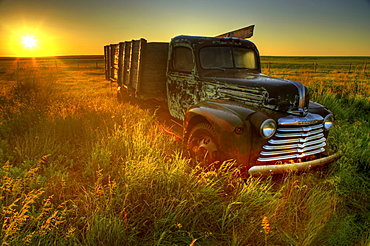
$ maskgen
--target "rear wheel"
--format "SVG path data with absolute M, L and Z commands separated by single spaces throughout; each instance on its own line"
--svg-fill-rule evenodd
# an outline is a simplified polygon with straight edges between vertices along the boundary
M 222 159 L 221 151 L 218 143 L 214 129 L 207 123 L 200 123 L 193 128 L 190 133 L 186 145 L 188 151 L 191 157 L 198 162 L 206 166 L 208 166 L 218 161 L 221 161 Z
M 122 88 L 121 88 L 117 90 L 117 99 L 118 103 L 124 103 L 125 101 L 129 101 L 130 97 L 126 89 Z
M 117 99 L 118 103 L 123 103 L 124 99 L 124 96 L 122 91 L 121 90 L 117 90 Z

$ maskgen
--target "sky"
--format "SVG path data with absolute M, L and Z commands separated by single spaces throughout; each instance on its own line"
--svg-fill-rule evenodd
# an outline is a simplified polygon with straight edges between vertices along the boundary
M 262 56 L 370 56 L 370 0 L 206 0 L 41 0 L 0 0 L 0 56 L 14 56 L 18 57 L 80 55 L 102 55 L 104 45 L 135 39 L 145 38 L 150 42 L 169 42 L 172 37 L 179 35 L 215 36 L 250 25 L 255 25 L 254 35 L 250 40 L 256 44 Z M 33 43 L 23 44 L 24 37 L 33 38 Z

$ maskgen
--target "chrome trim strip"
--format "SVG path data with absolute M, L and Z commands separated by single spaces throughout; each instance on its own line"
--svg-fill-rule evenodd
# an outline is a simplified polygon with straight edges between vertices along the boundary
M 319 134 L 303 138 L 284 139 L 280 139 L 274 140 L 276 139 L 270 139 L 268 142 L 268 143 L 273 144 L 279 144 L 296 143 L 302 143 L 306 142 L 319 138 L 324 137 L 324 134 L 322 133 Z
M 298 154 L 294 154 L 281 156 L 269 157 L 261 157 L 256 160 L 259 161 L 264 162 L 269 161 L 275 161 L 291 159 L 302 158 L 307 156 L 316 154 L 324 152 L 326 150 L 323 148 L 321 148 L 316 150 L 304 153 Z
M 317 125 L 313 125 L 301 127 L 297 127 L 293 128 L 291 127 L 287 128 L 283 128 L 281 127 L 276 130 L 283 132 L 301 131 L 309 131 L 321 128 L 324 126 L 321 124 L 315 124 Z
M 285 149 L 281 150 L 271 151 L 267 152 L 265 151 L 261 151 L 260 154 L 262 156 L 266 156 L 279 155 L 293 153 L 304 153 L 314 149 L 322 148 L 327 145 L 325 144 L 327 143 L 323 142 L 319 144 L 314 146 L 309 146 L 302 148 Z
M 322 138 L 312 141 L 302 143 L 298 143 L 285 145 L 265 145 L 264 144 L 263 149 L 268 150 L 274 150 L 285 149 L 300 148 L 304 148 L 308 146 L 310 146 L 316 144 L 320 144 L 326 140 L 323 136 Z
M 290 126 L 294 125 L 298 126 L 307 125 L 312 125 L 320 123 L 322 123 L 324 119 L 323 117 L 317 114 L 309 113 L 308 114 L 302 117 L 294 116 L 296 115 L 291 115 L 284 117 L 278 119 L 278 125 L 286 125 Z
M 287 137 L 285 138 L 292 137 L 306 137 L 321 133 L 323 132 L 323 130 L 321 127 L 320 129 L 304 133 L 303 132 L 291 133 L 276 133 L 275 136 L 278 137 L 283 137 L 281 138 Z

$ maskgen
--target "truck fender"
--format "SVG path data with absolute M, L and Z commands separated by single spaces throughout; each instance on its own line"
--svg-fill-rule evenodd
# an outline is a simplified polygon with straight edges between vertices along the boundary
M 252 125 L 250 121 L 246 120 L 256 111 L 251 109 L 231 103 L 228 101 L 206 100 L 192 107 L 186 112 L 184 124 L 184 142 L 187 143 L 189 135 L 193 127 L 201 123 L 208 123 L 214 130 L 217 134 L 217 142 L 219 143 L 220 147 L 224 153 L 225 158 L 232 158 L 244 163 L 248 161 L 251 143 L 250 143 L 252 138 L 250 134 Z

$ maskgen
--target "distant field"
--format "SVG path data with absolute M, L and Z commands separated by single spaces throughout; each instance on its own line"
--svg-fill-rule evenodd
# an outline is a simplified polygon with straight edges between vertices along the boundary
M 369 57 L 262 57 L 263 74 L 301 81 L 311 90 L 311 99 L 328 107 L 336 116 L 336 123 L 330 133 L 327 148 L 329 152 L 341 152 L 342 158 L 326 167 L 301 174 L 290 174 L 271 178 L 249 178 L 246 184 L 239 176 L 239 170 L 232 161 L 224 163 L 221 169 L 205 170 L 192 164 L 182 154 L 182 145 L 165 133 L 154 112 L 130 102 L 117 104 L 114 83 L 105 82 L 103 56 L 84 56 L 28 59 L 0 58 L 0 217 L 1 223 L 0 240 L 3 245 L 248 245 L 370 245 L 370 78 Z
M 370 72 L 370 57 L 279 57 L 263 56 L 261 59 L 263 73 L 266 73 L 269 66 L 270 66 L 270 71 L 288 69 L 292 72 L 303 71 L 309 71 L 314 72 L 315 64 L 316 64 L 316 73 L 331 73 L 352 72 L 356 73 L 361 72 Z M 73 68 L 78 66 L 85 67 L 96 67 L 96 63 L 99 67 L 104 67 L 104 56 L 95 55 L 93 56 L 71 56 L 40 58 L 24 58 L 0 57 L 1 66 L 0 69 L 14 68 L 19 67 L 19 68 L 36 67 L 47 67 L 52 68 L 56 66 Z
M 343 97 L 348 99 L 355 97 L 359 99 L 361 97 L 366 106 L 368 104 L 368 100 L 370 96 L 370 57 L 262 57 L 262 72 L 268 75 L 298 81 L 306 85 L 314 92 L 319 92 L 311 95 L 314 100 L 323 93 L 321 92 L 327 92 L 330 94 L 324 94 L 333 96 L 338 99 Z
M 288 68 L 309 70 L 314 71 L 314 64 L 316 64 L 316 72 L 322 73 L 333 72 L 348 72 L 351 65 L 351 72 L 357 72 L 364 71 L 364 65 L 367 64 L 365 70 L 365 71 L 370 72 L 370 67 L 367 66 L 368 65 L 370 66 L 370 57 L 262 57 L 261 60 L 264 68 L 267 68 L 270 62 L 271 69 L 279 69 Z
M 104 66 L 104 56 L 95 55 L 93 56 L 65 56 L 61 57 L 33 58 L 24 58 L 4 57 L 0 57 L 0 73 L 8 69 L 23 68 L 21 69 L 30 68 L 55 68 L 62 67 L 71 69 L 76 68 L 87 68 L 91 67 L 92 68 L 97 66 L 103 68 Z

